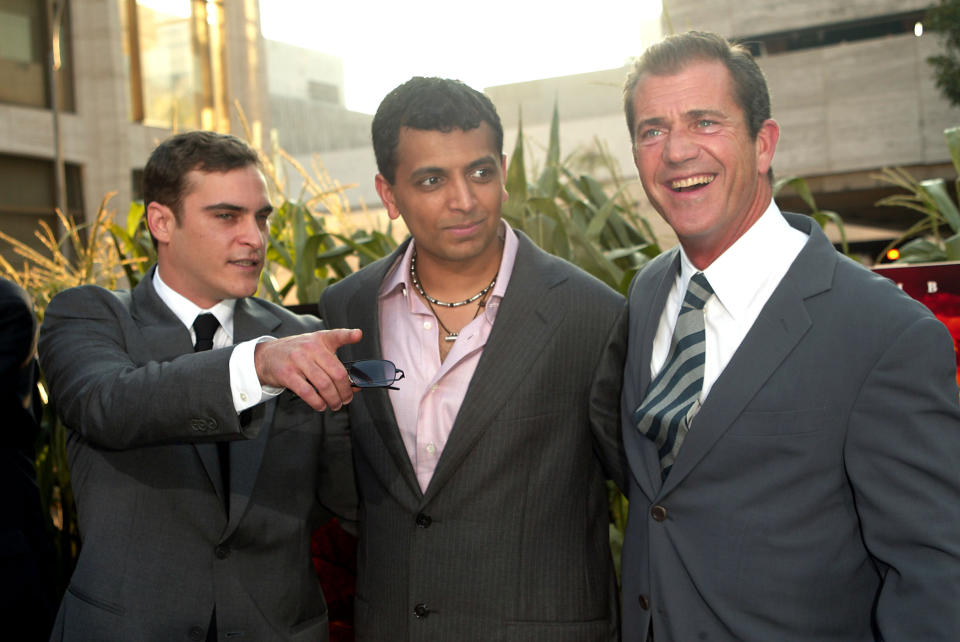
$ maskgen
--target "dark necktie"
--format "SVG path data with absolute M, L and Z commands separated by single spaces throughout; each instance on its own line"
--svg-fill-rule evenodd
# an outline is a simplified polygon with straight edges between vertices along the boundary
M 213 346 L 213 338 L 220 325 L 216 317 L 208 312 L 197 316 L 193 324 L 196 335 L 195 352 L 210 350 Z M 221 476 L 223 484 L 225 506 L 229 511 L 229 458 L 229 443 L 221 441 L 217 443 L 218 454 Z
M 666 478 L 675 460 L 699 406 L 698 400 L 703 387 L 705 356 L 705 332 L 703 306 L 714 292 L 702 272 L 697 272 L 692 278 L 685 295 L 671 341 L 670 352 L 662 369 L 651 383 L 647 395 L 635 412 L 635 422 L 639 431 L 653 441 L 657 447 L 660 460 L 662 479 Z

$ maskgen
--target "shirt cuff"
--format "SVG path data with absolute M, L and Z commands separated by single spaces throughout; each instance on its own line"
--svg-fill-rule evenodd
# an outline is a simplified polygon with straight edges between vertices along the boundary
M 272 336 L 263 336 L 237 344 L 231 354 L 229 362 L 230 380 L 233 403 L 238 414 L 245 410 L 279 395 L 285 389 L 272 386 L 261 386 L 256 370 L 254 359 L 255 346 L 261 342 L 275 340 Z

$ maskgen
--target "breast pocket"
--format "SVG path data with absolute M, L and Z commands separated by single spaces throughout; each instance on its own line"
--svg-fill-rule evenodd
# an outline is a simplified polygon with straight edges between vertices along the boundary
M 820 432 L 836 422 L 837 418 L 830 413 L 827 408 L 821 408 L 765 411 L 751 411 L 745 412 L 734 422 L 729 434 L 744 436 L 767 436 L 774 437 L 778 436 L 799 435 Z

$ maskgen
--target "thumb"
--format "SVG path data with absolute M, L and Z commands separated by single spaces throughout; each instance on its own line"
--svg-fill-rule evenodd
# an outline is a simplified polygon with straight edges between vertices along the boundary
M 332 352 L 344 345 L 356 343 L 360 341 L 362 337 L 362 331 L 359 329 L 334 329 L 322 331 L 324 338 Z

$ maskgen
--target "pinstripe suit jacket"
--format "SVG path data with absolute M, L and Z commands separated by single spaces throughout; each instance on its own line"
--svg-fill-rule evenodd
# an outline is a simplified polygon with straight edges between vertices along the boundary
M 359 641 L 487 642 L 492 640 L 577 642 L 606 641 L 617 638 L 617 597 L 608 541 L 607 474 L 616 476 L 619 468 L 617 402 L 623 356 L 623 297 L 575 267 L 540 250 L 520 232 L 516 263 L 491 333 L 428 489 L 421 492 L 399 432 L 386 390 L 362 390 L 340 416 L 351 424 L 357 480 L 361 498 L 359 568 L 356 620 Z M 379 358 L 378 289 L 390 266 L 401 257 L 406 247 L 325 290 L 320 313 L 330 327 L 362 327 L 363 342 L 342 348 L 342 359 Z
M 127 642 L 203 639 L 215 604 L 220 636 L 249 640 L 327 640 L 327 611 L 310 560 L 310 536 L 321 515 L 317 493 L 334 487 L 326 482 L 338 460 L 349 459 L 347 445 L 328 438 L 318 414 L 289 392 L 251 409 L 249 423 L 239 420 L 231 398 L 228 368 L 231 347 L 194 354 L 189 332 L 155 293 L 151 273 L 131 293 L 87 286 L 61 292 L 48 307 L 40 338 L 40 360 L 58 410 L 66 425 L 71 474 L 83 546 L 76 571 L 61 605 L 54 633 L 55 640 L 115 640 Z M 233 320 L 237 342 L 264 335 L 283 336 L 319 329 L 317 318 L 296 315 L 258 298 L 238 299 Z M 225 512 L 215 441 L 231 440 L 230 515 Z

